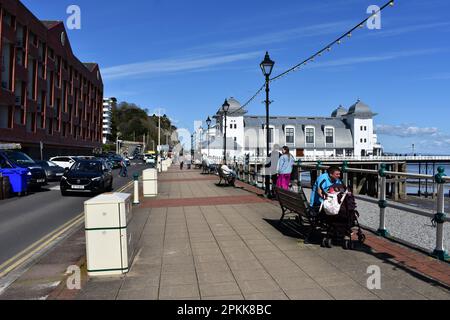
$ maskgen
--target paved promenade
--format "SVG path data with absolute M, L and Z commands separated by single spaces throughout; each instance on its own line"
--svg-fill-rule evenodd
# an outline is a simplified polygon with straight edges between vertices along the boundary
M 224 299 L 405 299 L 450 299 L 450 265 L 372 235 L 367 231 L 367 243 L 352 251 L 347 251 L 338 246 L 331 248 L 322 248 L 316 243 L 305 244 L 297 230 L 288 224 L 280 228 L 276 223 L 281 214 L 276 202 L 269 201 L 256 194 L 261 191 L 238 182 L 238 188 L 216 186 L 217 177 L 200 174 L 198 170 L 181 171 L 174 167 L 159 176 L 159 194 L 157 198 L 143 200 L 133 214 L 141 227 L 139 246 L 131 271 L 126 276 L 111 278 L 88 278 L 85 274 L 85 262 L 81 256 L 79 264 L 84 266 L 82 290 L 68 291 L 63 280 L 44 296 L 48 299 Z M 369 266 L 378 266 L 381 271 L 381 290 L 368 290 L 367 283 Z M 27 275 L 12 286 L 0 299 L 14 298 L 33 276 L 32 268 Z M 66 241 L 70 246 L 82 246 L 84 234 L 80 231 Z M 62 262 L 51 255 L 43 260 L 48 264 L 54 260 L 63 271 Z M 34 268 L 45 268 L 39 262 Z M 76 262 L 78 256 L 70 258 Z

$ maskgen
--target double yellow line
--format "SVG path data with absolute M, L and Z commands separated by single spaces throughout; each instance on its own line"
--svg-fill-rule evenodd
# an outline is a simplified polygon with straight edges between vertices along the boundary
M 64 224 L 35 242 L 25 249 L 16 255 L 0 265 L 0 279 L 12 271 L 23 265 L 26 261 L 38 252 L 47 246 L 56 239 L 75 226 L 82 223 L 84 220 L 84 212 L 81 213 Z M 133 185 L 133 181 L 131 181 L 124 186 L 118 189 L 116 192 L 122 192 L 124 191 Z

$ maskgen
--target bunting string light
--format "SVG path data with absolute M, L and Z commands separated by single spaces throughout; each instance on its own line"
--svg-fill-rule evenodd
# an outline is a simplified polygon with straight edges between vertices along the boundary
M 365 24 L 371 19 L 375 18 L 379 13 L 387 7 L 394 5 L 394 0 L 390 0 L 385 4 L 378 10 L 352 28 L 330 43 L 318 51 L 311 55 L 306 59 L 270 79 L 270 82 L 274 82 L 291 73 L 298 71 L 309 63 L 314 62 L 316 58 L 321 57 L 326 53 L 331 51 L 333 46 L 342 44 L 344 38 L 352 38 L 353 32 L 358 30 L 364 28 Z M 233 115 L 243 109 L 248 105 L 264 90 L 265 84 L 263 84 L 253 96 L 245 103 L 238 109 L 230 113 L 229 115 Z

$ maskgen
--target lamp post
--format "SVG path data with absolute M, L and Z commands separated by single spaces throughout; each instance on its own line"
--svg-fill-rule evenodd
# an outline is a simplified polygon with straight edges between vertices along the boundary
M 222 109 L 224 113 L 224 164 L 226 164 L 226 141 L 227 121 L 227 113 L 229 110 L 230 106 L 226 98 L 225 101 L 223 105 L 222 104 Z
M 275 62 L 270 59 L 268 52 L 267 51 L 265 57 L 260 66 L 262 71 L 265 77 L 266 91 L 266 98 L 265 102 L 266 106 L 266 139 L 267 157 L 271 156 L 270 155 L 270 150 L 269 146 L 270 142 L 269 117 L 269 107 L 270 103 L 269 98 L 269 94 L 270 88 L 269 90 L 270 76 Z M 266 174 L 265 177 L 265 192 L 266 196 L 270 196 L 270 176 Z
M 202 151 L 203 135 L 203 128 L 201 125 L 199 128 L 199 141 L 200 147 L 199 146 L 200 159 L 202 156 Z
M 208 150 L 207 155 L 209 158 L 210 153 L 209 155 L 209 146 L 210 142 L 209 137 L 210 126 L 212 121 L 211 120 L 209 116 L 208 117 L 206 121 L 206 122 L 208 129 L 207 134 L 207 138 Z
M 195 157 L 194 156 L 194 134 L 191 134 L 191 158 Z

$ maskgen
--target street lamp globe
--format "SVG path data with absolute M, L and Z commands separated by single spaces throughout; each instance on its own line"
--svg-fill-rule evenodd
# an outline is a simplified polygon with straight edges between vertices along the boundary
M 208 115 L 208 117 L 206 121 L 207 126 L 210 127 L 210 126 L 212 122 L 212 121 Z
M 260 66 L 263 73 L 265 77 L 269 77 L 271 74 L 275 63 L 274 61 L 270 59 L 269 53 L 266 50 L 266 54 L 264 59 L 261 63 Z

